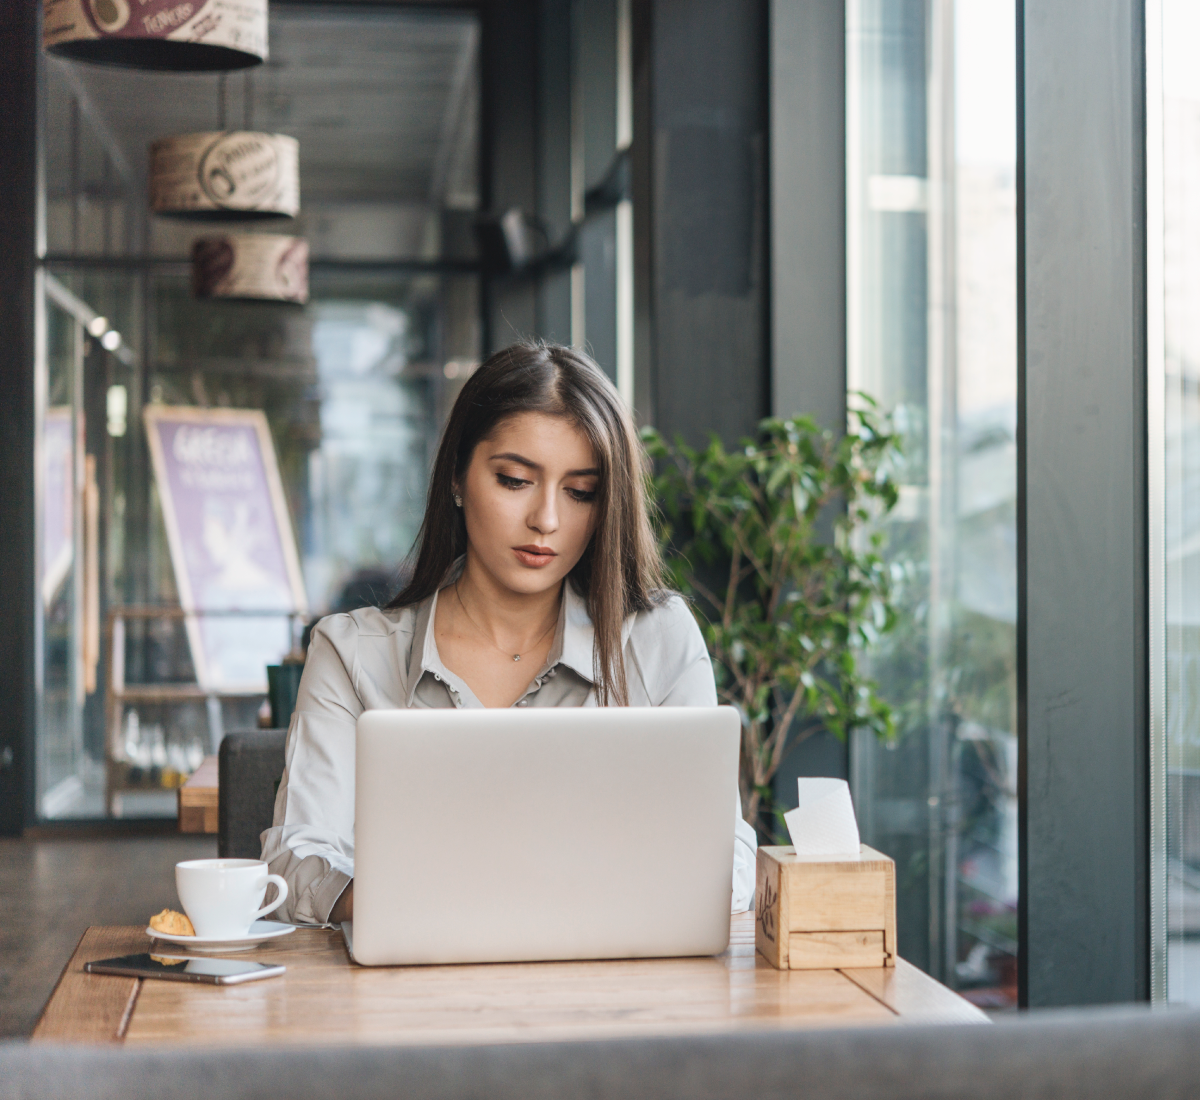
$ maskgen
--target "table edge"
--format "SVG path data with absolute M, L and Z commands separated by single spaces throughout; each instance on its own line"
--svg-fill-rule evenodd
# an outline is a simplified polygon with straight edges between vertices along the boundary
M 897 967 L 892 973 L 835 968 L 829 969 L 890 1013 L 889 1024 L 966 1024 L 991 1022 L 982 1010 L 903 959 L 897 959 Z M 106 934 L 133 934 L 142 931 L 134 926 L 89 926 L 81 935 L 38 1016 L 30 1039 L 37 1042 L 124 1043 L 139 1002 L 143 982 L 135 978 L 123 999 L 115 989 L 105 1000 L 100 1016 L 111 1026 L 87 1029 L 70 1027 L 77 1020 L 55 1020 L 52 1015 L 58 1000 L 72 1001 L 66 990 L 67 980 L 92 978 L 81 971 L 80 956 L 90 938 L 97 938 Z M 467 1040 L 487 1045 L 514 1041 L 499 1035 L 493 1040 Z M 749 1030 L 778 1030 L 762 1019 Z M 547 1042 L 571 1041 L 564 1038 L 545 1038 Z M 593 1036 L 579 1034 L 571 1039 L 586 1040 Z M 755 951 L 756 965 L 766 964 Z M 703 1034 L 711 1029 L 699 1028 L 695 1034 Z M 744 1030 L 740 1027 L 729 1029 L 733 1033 Z M 340 943 L 342 937 L 330 929 Z M 839 1026 L 832 1019 L 828 1026 Z M 596 1040 L 609 1037 L 597 1034 Z M 651 1030 L 647 1038 L 658 1032 Z
M 92 926 L 88 925 L 80 935 L 75 946 L 60 970 L 50 993 L 38 1014 L 31 1036 L 31 1040 L 35 1040 L 39 1037 L 38 1033 L 45 1023 L 47 1012 L 61 989 L 64 978 L 67 974 Z

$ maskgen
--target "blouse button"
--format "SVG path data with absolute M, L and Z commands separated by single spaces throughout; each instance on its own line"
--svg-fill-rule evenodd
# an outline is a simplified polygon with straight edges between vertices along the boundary
M 528 699 L 522 699 L 516 704 L 520 707 L 525 707 L 528 703 Z

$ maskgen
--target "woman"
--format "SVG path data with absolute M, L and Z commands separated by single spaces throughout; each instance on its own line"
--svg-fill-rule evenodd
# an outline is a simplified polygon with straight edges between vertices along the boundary
M 660 563 L 643 493 L 643 456 L 630 418 L 615 389 L 589 356 L 559 345 L 519 344 L 491 356 L 467 382 L 454 405 L 434 466 L 413 577 L 388 607 L 327 616 L 315 628 L 288 738 L 286 766 L 275 803 L 274 826 L 263 834 L 263 858 L 291 887 L 279 918 L 301 923 L 338 923 L 353 916 L 354 723 L 367 709 L 440 707 L 716 705 L 712 667 L 697 624 L 681 598 L 662 590 Z M 736 807 L 733 909 L 747 909 L 753 899 L 755 835 Z

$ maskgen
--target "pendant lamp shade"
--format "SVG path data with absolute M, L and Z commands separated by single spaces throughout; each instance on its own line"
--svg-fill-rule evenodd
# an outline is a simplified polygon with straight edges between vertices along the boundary
M 299 171 L 298 142 L 289 136 L 248 131 L 181 134 L 154 141 L 150 147 L 150 207 L 155 214 L 198 220 L 245 220 L 296 216 L 299 211 Z
M 308 244 L 304 238 L 274 234 L 240 233 L 200 238 L 194 242 L 191 255 L 193 292 L 197 298 L 272 301 L 303 304 L 308 301 Z
M 260 64 L 267 56 L 267 0 L 43 0 L 43 46 L 50 52 L 70 59 L 146 70 L 169 71 L 228 71 Z

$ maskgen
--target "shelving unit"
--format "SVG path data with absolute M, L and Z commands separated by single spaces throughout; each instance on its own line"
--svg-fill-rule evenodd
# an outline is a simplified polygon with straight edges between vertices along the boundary
M 177 781 L 165 783 L 133 777 L 134 767 L 123 756 L 123 730 L 126 708 L 131 705 L 165 705 L 203 701 L 208 709 L 209 744 L 206 756 L 217 753 L 223 733 L 220 704 L 223 699 L 265 697 L 266 691 L 214 691 L 194 682 L 148 683 L 128 684 L 125 679 L 126 622 L 131 621 L 173 620 L 181 622 L 189 618 L 203 616 L 205 612 L 189 612 L 180 607 L 127 606 L 111 609 L 107 617 L 106 634 L 109 669 L 106 704 L 105 805 L 110 816 L 118 816 L 119 798 L 124 792 L 167 791 L 178 789 L 187 779 L 189 774 L 176 772 Z M 218 612 L 222 615 L 264 615 L 262 611 Z M 291 620 L 299 618 L 296 614 L 286 616 Z

